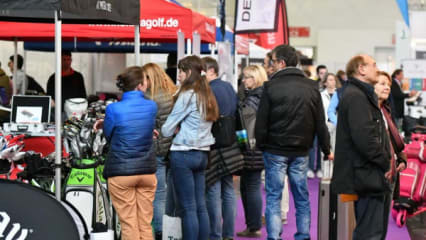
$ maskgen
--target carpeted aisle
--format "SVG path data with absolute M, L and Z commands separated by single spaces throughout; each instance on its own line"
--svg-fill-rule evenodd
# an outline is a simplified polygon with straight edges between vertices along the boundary
M 318 210 L 318 199 L 319 179 L 308 180 L 311 205 L 311 240 L 317 240 L 317 232 Z M 294 239 L 294 234 L 296 233 L 295 210 L 292 197 L 290 193 L 290 209 L 288 215 L 288 224 L 284 225 L 282 238 L 286 240 L 289 239 Z M 390 218 L 389 223 L 389 227 L 387 236 L 387 240 L 410 240 L 409 234 L 406 227 L 402 228 L 398 228 L 392 218 Z M 238 232 L 244 230 L 246 226 L 245 227 L 244 213 L 241 200 L 239 197 L 237 204 L 237 215 L 236 220 L 235 231 Z M 262 227 L 262 235 L 261 239 L 266 239 L 266 227 Z M 265 207 L 265 193 L 263 190 L 263 207 Z M 243 240 L 244 239 L 251 239 L 249 238 L 244 238 L 236 237 L 235 239 Z

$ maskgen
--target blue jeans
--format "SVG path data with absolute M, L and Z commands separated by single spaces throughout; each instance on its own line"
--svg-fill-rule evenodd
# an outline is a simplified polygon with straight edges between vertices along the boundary
M 243 205 L 245 218 L 245 222 L 248 228 L 252 231 L 256 231 L 261 229 L 262 225 L 262 207 L 261 182 L 261 171 L 243 171 L 240 180 L 240 187 L 241 197 Z
M 235 193 L 233 185 L 233 178 L 232 175 L 230 175 L 223 177 L 207 189 L 207 208 L 209 216 L 210 222 L 210 231 L 209 240 L 219 240 L 223 238 L 233 238 L 234 234 L 234 228 L 236 212 L 236 200 Z M 223 224 L 222 221 L 222 216 L 223 218 Z
M 309 151 L 309 169 L 313 171 L 316 171 L 321 170 L 321 153 L 319 147 L 318 140 L 318 136 L 315 136 L 314 139 L 312 148 Z
M 165 159 L 164 157 L 160 157 L 156 156 L 157 162 L 157 169 L 156 174 L 157 182 L 157 186 L 155 194 L 155 198 L 153 204 L 154 209 L 153 220 L 153 224 L 154 230 L 157 234 L 162 232 L 162 219 L 165 212 L 166 194 L 166 164 Z
M 297 240 L 310 238 L 310 209 L 309 194 L 307 184 L 307 177 L 308 161 L 307 157 L 288 157 L 271 154 L 267 152 L 264 152 L 266 193 L 266 207 L 265 214 L 267 229 L 268 239 L 279 239 L 282 231 L 281 204 L 282 192 L 284 184 L 285 173 L 287 172 L 289 177 L 290 187 L 294 198 L 294 202 L 296 210 L 296 219 L 297 231 L 294 237 Z
M 208 153 L 204 151 L 190 150 L 192 151 L 171 151 L 171 166 L 173 182 L 178 202 L 182 209 L 183 240 L 207 240 L 209 236 L 209 217 L 207 211 L 205 197 L 205 170 L 207 163 Z

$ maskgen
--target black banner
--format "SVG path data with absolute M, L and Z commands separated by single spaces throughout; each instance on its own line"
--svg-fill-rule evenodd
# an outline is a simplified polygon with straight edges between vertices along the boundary
M 50 239 L 73 240 L 79 240 L 81 236 L 75 221 L 66 208 L 51 195 L 27 184 L 9 181 L 0 179 L 0 236 L 5 236 L 6 239 Z
M 128 0 L 124 1 L 120 0 L 37 0 L 0 0 L 0 20 L 5 21 L 45 22 L 53 22 L 55 10 L 61 10 L 61 20 L 65 23 L 99 23 L 110 24 L 117 23 L 133 25 L 139 24 L 140 8 L 140 0 Z

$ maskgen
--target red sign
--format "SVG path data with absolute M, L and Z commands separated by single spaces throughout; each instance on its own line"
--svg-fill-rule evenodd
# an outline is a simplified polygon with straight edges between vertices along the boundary
M 308 27 L 289 27 L 290 37 L 310 37 L 310 28 Z

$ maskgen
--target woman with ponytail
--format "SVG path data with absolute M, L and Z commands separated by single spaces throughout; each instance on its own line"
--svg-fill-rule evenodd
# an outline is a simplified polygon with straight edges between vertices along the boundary
M 188 240 L 207 240 L 209 235 L 209 219 L 206 206 L 205 197 L 205 169 L 207 165 L 208 152 L 215 141 L 211 133 L 212 123 L 218 119 L 219 113 L 215 97 L 209 86 L 208 82 L 202 74 L 203 66 L 201 59 L 196 56 L 188 56 L 181 60 L 178 65 L 179 72 L 178 77 L 181 86 L 178 92 L 174 97 L 175 103 L 173 109 L 162 128 L 162 135 L 169 138 L 175 134 L 170 151 L 170 155 L 171 171 L 178 202 L 182 208 L 183 214 L 182 218 L 183 222 L 183 239 Z

